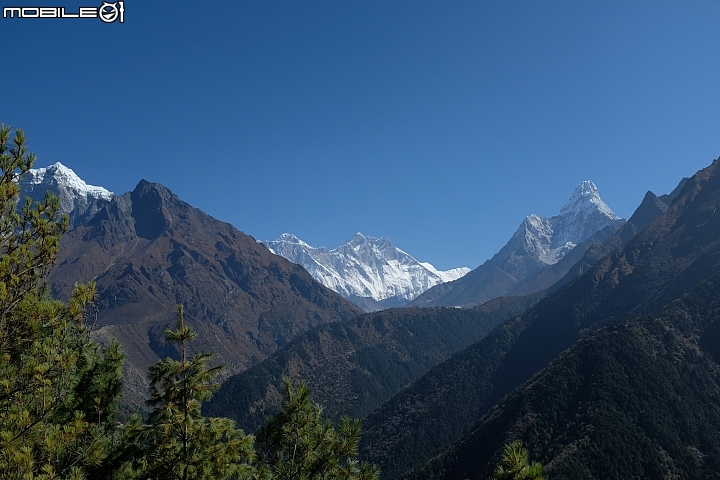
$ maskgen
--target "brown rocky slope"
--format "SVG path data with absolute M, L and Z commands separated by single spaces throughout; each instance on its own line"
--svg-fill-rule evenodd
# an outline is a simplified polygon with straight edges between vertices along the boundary
M 184 304 L 186 321 L 199 333 L 194 349 L 215 354 L 216 361 L 226 365 L 228 374 L 236 373 L 263 359 L 296 336 L 316 325 L 351 318 L 362 313 L 359 308 L 314 280 L 303 268 L 271 253 L 251 237 L 187 204 L 163 186 L 142 180 L 133 191 L 113 198 L 91 218 L 65 235 L 62 241 L 59 260 L 49 277 L 55 297 L 67 298 L 76 282 L 94 280 L 97 284 L 99 314 L 96 338 L 103 343 L 117 337 L 125 352 L 126 402 L 140 403 L 146 387 L 145 374 L 147 367 L 159 359 L 176 354 L 173 347 L 164 342 L 163 328 L 175 323 L 176 304 Z

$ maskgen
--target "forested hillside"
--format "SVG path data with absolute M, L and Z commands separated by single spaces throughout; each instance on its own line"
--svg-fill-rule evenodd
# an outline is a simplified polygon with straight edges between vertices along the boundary
M 715 274 L 697 284 L 692 290 L 658 314 L 615 322 L 580 341 L 491 410 L 474 430 L 447 452 L 406 478 L 413 479 L 491 478 L 493 465 L 504 442 L 520 437 L 542 464 L 548 477 L 558 480 L 648 478 L 717 478 L 720 466 L 720 369 L 717 346 L 720 342 L 720 274 Z
M 283 376 L 305 381 L 330 418 L 339 419 L 342 414 L 362 418 L 404 386 L 456 352 L 487 334 L 502 321 L 520 314 L 539 300 L 542 295 L 536 294 L 524 297 L 509 297 L 494 300 L 482 306 L 467 310 L 449 308 L 433 309 L 410 308 L 386 310 L 346 321 L 320 326 L 300 336 L 290 344 L 259 364 L 228 379 L 205 409 L 208 415 L 230 417 L 248 431 L 255 431 L 264 421 L 267 416 L 274 414 L 279 402 Z
M 69 217 L 60 213 L 60 199 L 49 192 L 39 203 L 28 198 L 18 205 L 20 178 L 33 166 L 35 155 L 27 151 L 24 133 L 0 123 L 0 326 L 0 479 L 48 480 L 52 479 L 197 480 L 286 479 L 290 471 L 295 478 L 319 479 L 377 480 L 377 467 L 357 460 L 360 422 L 346 418 L 338 426 L 322 417 L 321 408 L 313 403 L 306 385 L 286 382 L 281 409 L 254 437 L 237 428 L 229 418 L 204 418 L 200 409 L 217 388 L 221 366 L 211 366 L 212 354 L 193 351 L 191 344 L 199 334 L 184 321 L 184 307 L 178 304 L 176 328 L 164 328 L 165 344 L 177 351 L 177 358 L 167 357 L 152 364 L 147 371 L 148 410 L 121 420 L 117 416 L 124 356 L 116 339 L 105 349 L 91 339 L 98 315 L 96 283 L 75 284 L 68 302 L 51 299 L 46 275 L 59 255 L 61 238 L 69 227 Z M 151 218 L 125 218 L 138 235 L 170 227 L 157 221 L 168 214 L 161 201 L 158 209 L 143 212 Z M 175 202 L 181 222 L 193 217 L 199 221 L 212 219 Z M 150 185 L 151 195 L 168 192 Z M 324 286 L 315 299 L 323 304 Z M 188 268 L 191 264 L 180 261 L 175 267 Z M 290 284 L 303 287 L 302 277 Z

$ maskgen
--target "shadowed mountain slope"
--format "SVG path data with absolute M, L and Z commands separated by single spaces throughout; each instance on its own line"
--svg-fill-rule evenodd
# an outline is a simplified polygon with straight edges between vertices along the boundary
M 687 181 L 670 208 L 632 239 L 602 259 L 585 274 L 561 288 L 521 316 L 503 324 L 483 339 L 434 368 L 368 416 L 364 421 L 363 456 L 382 466 L 384 478 L 397 478 L 410 468 L 417 467 L 447 448 L 506 395 L 548 364 L 554 358 L 581 338 L 612 321 L 659 310 L 684 294 L 718 267 L 712 253 L 720 240 L 720 221 L 716 211 L 720 198 L 720 175 L 717 161 Z
M 49 277 L 55 295 L 65 299 L 75 283 L 93 280 L 97 283 L 99 315 L 98 339 L 105 342 L 114 337 L 119 339 L 126 354 L 126 381 L 136 403 L 145 390 L 145 374 L 147 367 L 159 358 L 176 355 L 174 348 L 164 342 L 163 327 L 175 323 L 176 303 L 184 304 L 186 320 L 199 334 L 193 348 L 214 353 L 218 362 L 225 364 L 229 373 L 236 373 L 263 359 L 297 335 L 319 324 L 349 319 L 362 313 L 359 308 L 317 282 L 301 267 L 271 253 L 251 237 L 183 202 L 167 188 L 142 180 L 132 192 L 113 197 L 86 222 L 77 226 L 63 237 L 59 260 Z
M 659 314 L 614 323 L 581 340 L 507 397 L 484 418 L 472 431 L 445 453 L 407 476 L 412 479 L 492 478 L 492 469 L 505 442 L 520 438 L 543 464 L 548 477 L 557 480 L 648 478 L 679 478 L 694 479 L 717 478 L 720 467 L 720 368 L 717 362 L 720 326 L 720 273 L 696 284 L 694 288 Z M 720 256 L 717 248 L 713 256 Z
M 227 380 L 205 408 L 206 415 L 231 417 L 246 431 L 255 431 L 275 410 L 281 398 L 283 376 L 305 381 L 312 390 L 314 400 L 321 404 L 328 418 L 338 419 L 343 415 L 362 418 L 404 386 L 457 351 L 485 335 L 499 323 L 524 311 L 540 299 L 540 294 L 532 296 L 496 299 L 482 306 L 467 310 L 443 308 L 425 309 L 414 308 L 392 309 L 366 315 L 347 321 L 319 326 L 302 335 L 261 363 Z

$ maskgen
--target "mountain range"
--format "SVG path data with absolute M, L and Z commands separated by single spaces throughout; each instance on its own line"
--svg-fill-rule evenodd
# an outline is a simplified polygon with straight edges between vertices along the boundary
M 553 264 L 538 271 L 557 279 L 551 287 L 532 296 L 499 298 L 467 310 L 410 308 L 386 311 L 316 328 L 298 337 L 266 360 L 227 381 L 207 410 L 214 415 L 228 415 L 251 430 L 273 411 L 282 376 L 308 380 L 335 419 L 346 409 L 363 418 L 362 457 L 381 466 L 383 479 L 489 478 L 504 443 L 519 437 L 529 446 L 533 458 L 543 461 L 551 478 L 627 478 L 629 471 L 634 478 L 710 478 L 720 464 L 716 453 L 720 435 L 702 420 L 720 418 L 720 369 L 712 358 L 719 358 L 717 308 L 720 226 L 716 212 L 720 197 L 720 176 L 716 162 L 690 179 L 683 179 L 671 194 L 658 196 L 649 191 L 629 220 L 621 225 L 607 225 Z M 443 324 L 475 342 L 464 348 L 447 337 L 437 345 L 425 343 L 423 328 L 439 329 Z M 463 313 L 484 322 L 492 311 L 501 314 L 492 320 L 500 324 L 490 332 L 473 330 L 451 315 Z M 424 350 L 439 363 L 419 365 Z M 547 273 L 565 261 L 564 275 Z M 378 400 L 368 401 L 368 391 Z
M 618 217 L 603 201 L 594 182 L 584 180 L 575 190 L 558 215 L 548 218 L 533 214 L 525 218 L 515 233 L 502 249 L 486 262 L 460 279 L 433 287 L 411 302 L 411 306 L 467 306 L 479 305 L 495 297 L 535 292 L 549 287 L 568 271 L 561 268 L 570 267 L 572 263 L 564 262 L 554 269 L 570 251 L 579 256 L 591 245 L 605 240 L 626 221 Z M 543 276 L 547 272 L 552 272 L 549 276 Z
M 283 234 L 276 240 L 263 242 L 271 251 L 305 267 L 314 278 L 369 311 L 402 306 L 450 306 L 473 307 L 498 296 L 534 293 L 549 287 L 566 274 L 575 261 L 591 246 L 606 241 L 625 221 L 616 215 L 602 200 L 593 181 L 583 181 L 575 190 L 558 215 L 548 218 L 533 214 L 526 217 L 516 232 L 500 251 L 477 269 L 458 268 L 439 273 L 431 264 L 419 262 L 383 238 L 378 239 L 357 234 L 350 240 L 336 249 L 314 248 L 291 234 Z M 571 250 L 574 254 L 569 261 L 560 262 Z
M 395 246 L 387 238 L 374 238 L 358 233 L 346 243 L 332 250 L 323 247 L 314 248 L 291 234 L 285 233 L 275 240 L 262 242 L 274 253 L 302 266 L 317 280 L 360 306 L 367 311 L 374 311 L 386 308 L 403 306 L 434 285 L 458 279 L 471 270 L 467 266 L 440 272 L 428 263 L 421 263 L 405 252 Z
M 76 281 L 96 279 L 100 317 L 97 339 L 120 338 L 128 360 L 126 397 L 139 404 L 146 386 L 142 369 L 160 357 L 178 355 L 162 338 L 162 327 L 173 321 L 173 304 L 183 302 L 192 325 L 201 333 L 196 349 L 216 352 L 231 374 L 208 409 L 215 415 L 232 417 L 251 430 L 276 408 L 282 376 L 308 380 L 334 419 L 348 410 L 364 420 L 360 456 L 381 466 L 383 479 L 421 479 L 490 478 L 504 444 L 519 437 L 528 447 L 532 459 L 543 462 L 547 476 L 554 479 L 715 478 L 720 470 L 720 327 L 718 287 L 720 283 L 720 158 L 666 195 L 647 194 L 627 223 L 613 215 L 590 182 L 581 184 L 557 217 L 529 216 L 501 252 L 462 278 L 432 287 L 414 301 L 435 293 L 432 302 L 450 293 L 449 304 L 468 307 L 494 291 L 523 292 L 523 296 L 498 296 L 473 308 L 405 308 L 365 314 L 355 305 L 313 279 L 305 269 L 274 254 L 247 235 L 187 205 L 161 185 L 141 181 L 133 191 L 107 199 L 94 196 L 61 243 L 61 259 L 49 277 L 54 295 L 66 296 Z M 41 195 L 43 182 L 49 171 L 33 184 L 33 194 Z
M 228 375 L 245 370 L 314 325 L 355 317 L 362 312 L 320 286 L 302 268 L 286 262 L 228 224 L 220 222 L 181 201 L 164 186 L 143 181 L 131 192 L 115 196 L 105 188 L 88 185 L 68 168 L 58 163 L 48 167 L 30 170 L 21 182 L 22 193 L 37 200 L 51 190 L 60 196 L 61 209 L 70 215 L 72 229 L 62 240 L 60 261 L 49 277 L 55 296 L 68 297 L 75 282 L 96 281 L 100 314 L 96 338 L 104 343 L 118 337 L 127 355 L 126 381 L 128 402 L 141 405 L 146 381 L 144 371 L 158 359 L 176 353 L 164 342 L 163 327 L 173 322 L 175 304 L 183 302 L 188 322 L 201 333 L 195 349 L 214 352 L 218 361 L 226 365 Z M 468 269 L 439 272 L 431 265 L 421 263 L 383 238 L 377 239 L 359 234 L 336 250 L 314 249 L 290 234 L 268 244 L 271 249 L 301 261 L 327 283 L 369 311 L 405 303 L 433 285 L 459 277 Z M 595 187 L 584 182 L 564 210 L 565 223 L 552 219 L 546 223 L 560 233 L 535 249 L 555 258 L 562 256 L 573 240 L 607 220 L 609 210 L 596 195 L 585 195 Z M 580 225 L 586 217 L 598 222 L 588 227 Z
M 383 238 L 375 238 L 358 234 L 337 249 L 313 248 L 291 234 L 283 234 L 277 240 L 261 242 L 274 253 L 302 266 L 319 282 L 360 306 L 367 312 L 404 305 L 432 286 L 459 278 L 470 270 L 467 266 L 439 272 L 429 263 L 421 263 Z M 39 201 L 49 190 L 59 196 L 62 211 L 70 216 L 71 227 L 80 225 L 92 218 L 103 206 L 112 200 L 113 193 L 102 187 L 88 185 L 70 169 L 60 163 L 56 163 L 51 166 L 29 170 L 21 181 L 22 194 Z
M 346 243 L 332 250 L 312 247 L 292 234 L 283 234 L 277 240 L 261 242 L 274 253 L 302 266 L 317 280 L 367 311 L 404 306 L 474 306 L 501 295 L 521 295 L 541 291 L 555 284 L 591 246 L 606 241 L 623 222 L 601 199 L 596 186 L 590 181 L 584 181 L 577 188 L 557 216 L 549 218 L 532 215 L 526 217 L 514 235 L 496 255 L 472 272 L 466 266 L 440 272 L 430 264 L 418 261 L 385 238 L 374 238 L 358 233 Z M 69 168 L 57 163 L 48 167 L 30 170 L 22 181 L 23 193 L 37 200 L 49 190 L 59 194 L 62 210 L 69 214 L 72 227 L 80 225 L 92 218 L 104 205 L 112 200 L 113 194 L 104 188 L 88 185 Z

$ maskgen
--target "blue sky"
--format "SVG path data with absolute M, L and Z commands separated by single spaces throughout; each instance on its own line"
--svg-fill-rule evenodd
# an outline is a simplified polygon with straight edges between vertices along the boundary
M 125 23 L 105 24 L 96 19 L 0 19 L 0 36 L 4 51 L 0 121 L 24 129 L 41 167 L 60 160 L 88 182 L 121 193 L 133 189 L 141 178 L 165 184 L 183 200 L 259 239 L 271 239 L 290 231 L 314 246 L 335 247 L 358 232 L 387 238 L 413 256 L 441 268 L 477 266 L 501 248 L 527 214 L 555 215 L 581 180 L 593 179 L 606 203 L 624 218 L 630 215 L 648 189 L 663 194 L 720 155 L 720 3 L 716 1 L 453 1 L 256 1 L 174 2 L 125 0 Z M 64 6 L 68 12 L 103 2 L 1 0 L 3 6 Z

